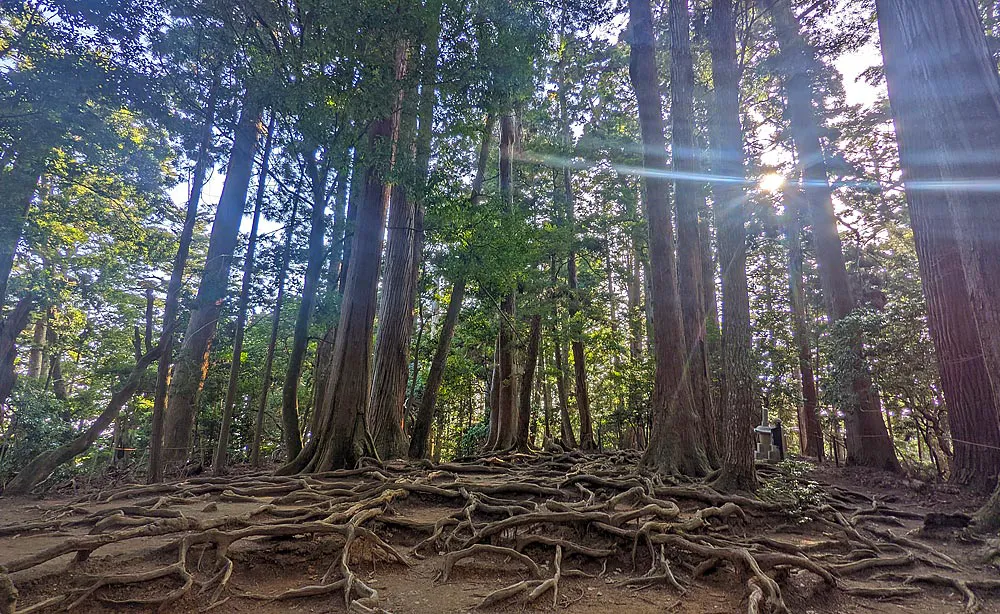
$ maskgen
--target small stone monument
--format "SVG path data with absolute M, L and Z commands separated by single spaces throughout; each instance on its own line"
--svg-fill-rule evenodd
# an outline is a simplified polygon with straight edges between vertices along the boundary
M 782 458 L 781 449 L 773 443 L 772 428 L 768 423 L 768 417 L 766 408 L 762 408 L 762 423 L 754 429 L 757 436 L 757 446 L 755 456 L 756 461 L 771 462 L 779 462 Z

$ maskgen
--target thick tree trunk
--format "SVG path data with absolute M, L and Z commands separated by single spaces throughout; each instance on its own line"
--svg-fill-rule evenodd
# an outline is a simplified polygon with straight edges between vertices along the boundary
M 757 387 L 752 350 L 748 285 L 746 273 L 746 217 L 743 187 L 739 182 L 719 182 L 713 185 L 720 264 L 722 275 L 722 420 L 723 442 L 721 472 L 715 486 L 725 491 L 754 490 L 757 484 L 754 463 L 754 431 L 759 415 L 755 409 Z M 737 60 L 734 0 L 713 0 L 710 45 L 711 49 L 713 82 L 715 87 L 714 175 L 740 179 L 745 176 L 743 142 L 739 111 L 739 71 Z
M 214 221 L 206 260 L 196 301 L 174 369 L 169 388 L 169 399 L 164 416 L 163 461 L 177 466 L 182 465 L 187 458 L 198 408 L 198 399 L 207 373 L 210 348 L 224 300 L 228 292 L 228 281 L 251 178 L 253 161 L 258 141 L 259 104 L 251 99 L 243 109 L 235 134 L 225 181 Z
M 333 351 L 332 364 L 323 404 L 315 409 L 320 415 L 317 428 L 308 444 L 297 457 L 279 471 L 284 474 L 305 471 L 321 471 L 352 466 L 364 455 L 373 451 L 365 422 L 365 417 L 371 384 L 371 351 L 384 227 L 392 187 L 384 179 L 393 166 L 398 138 L 403 91 L 399 87 L 392 111 L 372 123 L 369 129 L 368 148 L 373 158 L 365 168 L 361 202 L 358 207 L 356 230 L 352 247 L 352 263 L 349 267 Z M 395 50 L 395 79 L 402 80 L 406 70 L 407 44 L 399 43 Z
M 234 339 L 233 354 L 226 393 L 223 404 L 219 436 L 213 462 L 213 473 L 220 475 L 225 474 L 228 461 L 228 451 L 233 413 L 236 401 L 242 358 L 242 353 L 253 273 L 260 217 L 265 195 L 274 128 L 275 119 L 272 111 L 267 130 L 259 174 L 251 225 L 248 240 L 248 245 L 243 264 L 243 273 L 237 311 L 236 329 Z
M 801 197 L 796 187 L 789 186 L 784 192 L 785 228 L 788 252 L 789 298 L 791 311 L 793 340 L 797 349 L 802 395 L 802 402 L 797 412 L 800 447 L 802 454 L 822 460 L 824 456 L 824 448 L 822 430 L 818 414 L 818 399 L 812 360 L 812 351 L 805 309 L 803 270 L 802 225 Z
M 502 450 L 511 448 L 515 443 L 517 424 L 517 410 L 515 394 L 516 375 L 514 370 L 515 333 L 514 328 L 516 304 L 516 297 L 514 288 L 504 288 L 504 295 L 500 303 L 499 336 L 499 392 L 496 448 Z M 513 212 L 514 203 L 513 184 L 513 163 L 515 139 L 515 120 L 512 112 L 509 111 L 500 116 L 500 143 L 499 178 L 501 198 L 508 212 Z
M 710 467 L 702 444 L 703 436 L 699 416 L 694 406 L 689 380 L 685 372 L 685 342 L 676 275 L 673 233 L 668 199 L 669 185 L 663 176 L 667 166 L 663 122 L 656 62 L 651 6 L 649 0 L 629 0 L 631 39 L 629 74 L 637 98 L 643 147 L 643 167 L 649 172 L 643 178 L 649 237 L 651 302 L 653 314 L 652 323 L 656 366 L 653 396 L 653 433 L 643 459 L 644 465 L 666 473 L 680 473 L 693 476 L 705 475 Z
M 799 32 L 799 27 L 788 0 L 777 0 L 771 6 L 782 58 L 792 138 L 798 154 L 797 160 L 802 172 L 805 197 L 812 214 L 813 238 L 822 286 L 831 322 L 836 323 L 849 315 L 855 307 L 844 260 L 824 155 L 820 140 L 820 124 L 813 109 L 813 92 L 808 69 L 813 60 L 811 52 Z M 851 341 L 853 372 L 846 374 L 852 394 L 843 402 L 847 432 L 847 463 L 897 471 L 901 469 L 882 417 L 880 398 L 873 384 L 868 366 L 863 356 L 862 340 L 859 336 Z
M 669 5 L 671 78 L 672 165 L 677 176 L 674 181 L 674 195 L 677 213 L 677 260 L 679 289 L 687 352 L 688 369 L 695 406 L 702 420 L 706 452 L 712 464 L 718 464 L 718 455 L 713 434 L 717 428 L 712 396 L 706 342 L 706 322 L 701 241 L 699 223 L 699 211 L 704 205 L 704 196 L 699 182 L 694 178 L 699 171 L 698 156 L 694 132 L 694 72 L 691 48 L 689 4 L 687 0 L 671 0 Z
M 41 453 L 29 462 L 5 488 L 4 492 L 9 495 L 29 493 L 31 489 L 60 466 L 86 451 L 118 416 L 122 407 L 135 393 L 147 368 L 158 358 L 161 348 L 158 346 L 140 358 L 120 389 L 113 394 L 104 410 L 87 430 L 73 440 L 54 449 Z
M 966 294 L 941 287 L 941 301 L 931 299 L 936 275 L 924 276 L 932 334 L 936 340 L 945 333 L 960 334 L 970 312 L 974 317 L 980 339 L 984 368 L 992 384 L 993 417 L 988 404 L 980 404 L 974 425 L 984 439 L 995 437 L 996 409 L 1000 409 L 1000 286 L 1000 218 L 996 214 L 996 194 L 986 187 L 996 182 L 996 162 L 1000 155 L 1000 78 L 989 50 L 974 0 L 928 0 L 917 6 L 895 0 L 878 0 L 877 5 L 882 48 L 908 200 L 910 204 L 919 251 L 923 242 L 946 238 L 949 225 L 924 217 L 946 206 L 951 213 L 954 235 L 964 274 Z M 943 383 L 960 377 L 961 397 L 972 401 L 985 393 L 981 373 L 974 362 L 962 365 L 958 375 L 942 368 Z M 1000 488 L 977 515 L 977 522 L 990 531 L 1000 525 Z M 985 473 L 995 473 L 995 450 L 991 451 L 981 450 Z M 970 356 L 978 352 L 970 338 L 954 339 L 953 344 L 963 343 L 960 355 Z M 959 274 L 942 269 L 940 283 L 954 283 Z M 948 398 L 949 410 L 962 416 L 965 404 Z M 934 314 L 951 308 L 946 329 Z M 935 252 L 934 256 L 954 259 L 954 254 Z M 962 303 L 969 298 L 968 312 Z M 938 260 L 945 267 L 949 260 Z M 938 360 L 948 359 L 942 352 Z
M 517 436 L 515 440 L 515 446 L 519 451 L 530 452 L 529 435 L 531 416 L 531 401 L 532 387 L 538 358 L 541 333 L 541 315 L 537 314 L 531 317 L 530 329 L 524 369 L 519 392 L 519 402 Z
M 163 429 L 176 322 L 180 304 L 180 293 L 195 226 L 197 222 L 197 214 L 208 168 L 211 162 L 210 153 L 213 140 L 213 129 L 218 100 L 219 79 L 215 79 L 211 87 L 201 139 L 193 173 L 191 190 L 186 207 L 185 219 L 182 227 L 165 298 L 162 328 L 159 341 L 162 351 L 158 364 L 151 423 L 149 468 L 147 476 L 147 483 L 157 483 L 163 480 Z
M 262 377 L 261 391 L 254 426 L 254 431 L 250 457 L 251 463 L 255 466 L 260 466 L 260 450 L 263 432 L 263 423 L 272 381 L 273 361 L 279 329 L 285 291 L 287 275 L 292 253 L 292 239 L 296 228 L 299 197 L 297 186 L 296 192 L 293 196 L 293 205 L 289 222 L 285 232 L 285 238 L 280 266 L 277 272 L 277 292 L 273 309 L 270 334 Z
M 383 289 L 378 314 L 379 324 L 375 348 L 372 392 L 367 418 L 376 450 L 382 459 L 398 458 L 406 454 L 408 443 L 403 429 L 404 407 L 408 370 L 408 356 L 413 324 L 413 312 L 415 285 L 413 256 L 415 237 L 414 225 L 415 207 L 404 186 L 395 185 L 390 206 L 385 272 L 383 276 Z
M 311 151 L 307 154 L 306 171 L 311 182 L 313 197 L 306 272 L 294 329 L 291 349 L 282 390 L 282 408 L 281 415 L 283 434 L 283 442 L 287 459 L 294 459 L 302 450 L 302 442 L 299 430 L 298 403 L 298 392 L 302 369 L 308 344 L 309 326 L 314 310 L 325 252 L 324 247 L 326 216 L 326 173 L 320 173 Z

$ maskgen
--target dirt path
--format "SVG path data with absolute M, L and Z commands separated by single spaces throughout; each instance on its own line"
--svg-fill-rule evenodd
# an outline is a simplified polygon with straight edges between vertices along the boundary
M 484 600 L 496 602 L 478 611 L 507 612 L 537 611 L 671 613 L 741 612 L 756 604 L 761 612 L 831 613 L 852 612 L 966 612 L 968 604 L 984 612 L 1000 612 L 997 567 L 982 560 L 990 545 L 973 539 L 957 526 L 921 532 L 926 514 L 970 512 L 977 501 L 945 485 L 916 492 L 883 475 L 819 468 L 809 476 L 767 471 L 765 493 L 784 499 L 781 506 L 723 495 L 700 485 L 670 485 L 633 473 L 635 457 L 621 453 L 585 456 L 577 454 L 497 458 L 478 464 L 392 465 L 299 478 L 239 476 L 230 480 L 196 479 L 151 489 L 140 487 L 73 499 L 0 499 L 0 565 L 6 565 L 21 597 L 18 612 L 49 599 L 53 604 L 35 611 L 116 612 L 126 611 L 213 612 L 382 612 L 440 614 L 474 611 Z M 966 578 L 974 602 L 968 603 L 959 583 L 930 583 L 935 578 Z M 449 560 L 466 547 L 477 547 L 472 556 Z M 289 592 L 302 590 L 323 594 L 293 597 Z M 508 599 L 496 592 L 510 587 Z M 906 584 L 908 575 L 924 580 Z

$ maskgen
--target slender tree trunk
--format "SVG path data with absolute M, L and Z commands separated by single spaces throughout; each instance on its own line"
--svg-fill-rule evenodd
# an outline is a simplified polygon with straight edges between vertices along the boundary
M 285 291 L 287 275 L 292 253 L 292 239 L 296 228 L 298 207 L 300 198 L 297 185 L 293 200 L 293 204 L 290 219 L 285 231 L 285 240 L 283 248 L 281 261 L 277 275 L 277 292 L 273 310 L 270 334 L 262 377 L 261 392 L 255 419 L 253 439 L 251 450 L 251 465 L 260 466 L 260 450 L 263 432 L 263 423 L 268 403 L 268 399 L 272 382 L 273 361 L 279 329 Z
M 169 389 L 169 401 L 164 416 L 163 460 L 176 466 L 183 464 L 188 454 L 198 409 L 198 399 L 207 374 L 209 353 L 224 299 L 228 293 L 229 276 L 244 211 L 258 138 L 259 104 L 251 98 L 244 107 L 236 130 L 225 181 L 214 221 L 206 260 L 196 301 L 175 366 Z
M 287 459 L 294 459 L 302 450 L 302 442 L 299 430 L 298 403 L 298 391 L 302 368 L 308 344 L 309 325 L 314 311 L 325 251 L 324 250 L 326 195 L 326 173 L 320 173 L 314 157 L 311 152 L 306 154 L 306 171 L 311 181 L 313 198 L 306 273 L 294 329 L 292 345 L 282 391 L 282 414 L 283 441 Z
M 848 316 L 855 307 L 844 260 L 824 155 L 820 140 L 820 123 L 813 110 L 813 91 L 807 67 L 815 60 L 799 32 L 799 27 L 788 0 L 776 0 L 771 7 L 782 57 L 792 138 L 796 148 L 804 182 L 805 199 L 812 214 L 813 239 L 820 276 L 831 322 L 836 323 Z M 842 375 L 850 380 L 851 395 L 843 404 L 847 434 L 847 462 L 897 472 L 901 469 L 882 417 L 880 398 L 872 382 L 868 366 L 863 356 L 862 340 L 859 335 L 850 340 L 852 372 Z
M 524 369 L 519 394 L 518 427 L 515 446 L 518 450 L 526 452 L 530 451 L 529 438 L 529 430 L 531 419 L 531 400 L 532 386 L 538 358 L 541 333 L 541 314 L 535 314 L 531 319 L 529 337 Z
M 562 194 L 565 200 L 564 205 L 570 245 L 567 262 L 567 279 L 569 291 L 568 311 L 570 320 L 571 344 L 574 366 L 575 391 L 580 419 L 580 447 L 585 450 L 597 449 L 594 439 L 587 380 L 586 361 L 582 325 L 578 320 L 580 299 L 577 269 L 575 210 L 575 203 L 570 165 L 567 161 L 562 168 Z M 562 34 L 563 42 L 563 57 L 560 61 L 560 69 L 558 99 L 563 145 L 567 156 L 571 156 L 573 144 L 565 91 L 567 86 L 564 63 L 569 50 L 564 28 Z
M 963 318 L 963 300 L 966 296 L 978 330 L 985 370 L 991 382 L 994 414 L 990 417 L 989 404 L 980 406 L 975 424 L 984 438 L 992 438 L 996 425 L 995 410 L 1000 408 L 1000 288 L 1000 218 L 996 214 L 996 196 L 993 190 L 982 188 L 996 182 L 996 162 L 1000 157 L 1000 81 L 974 0 L 928 0 L 917 6 L 893 0 L 878 0 L 877 5 L 882 48 L 908 200 L 914 215 L 914 231 L 919 251 L 922 242 L 945 236 L 950 226 L 930 220 L 939 234 L 928 233 L 920 215 L 946 206 L 952 215 L 952 226 L 963 269 L 967 295 L 953 291 L 945 298 L 955 318 Z M 1000 487 L 975 518 L 984 529 L 995 530 L 1000 524 Z M 971 400 L 986 391 L 974 363 L 962 366 L 962 386 Z M 935 278 L 924 276 L 930 315 L 945 307 L 931 298 L 928 286 Z M 935 338 L 956 328 L 942 330 L 933 314 L 930 327 Z M 990 452 L 983 455 L 986 473 L 994 472 Z M 952 283 L 958 275 L 952 271 L 941 271 Z M 975 344 L 961 348 L 970 354 L 976 353 Z M 943 383 L 955 376 L 942 369 Z M 949 398 L 949 410 L 963 414 L 963 404 L 952 409 Z M 964 324 L 948 318 L 955 327 Z
M 721 474 L 715 486 L 726 491 L 755 490 L 757 483 L 754 464 L 754 431 L 759 415 L 755 409 L 756 383 L 750 326 L 749 297 L 746 270 L 746 215 L 743 189 L 740 183 L 718 182 L 713 185 L 722 283 L 722 361 L 723 369 L 722 398 L 723 442 Z M 711 49 L 713 82 L 715 87 L 715 114 L 714 175 L 739 178 L 745 177 L 743 143 L 739 111 L 739 72 L 737 60 L 734 0 L 713 0 L 710 45 Z
M 427 453 L 427 444 L 439 390 L 442 381 L 455 328 L 458 321 L 465 292 L 465 279 L 461 278 L 454 285 L 434 356 L 432 360 L 428 377 L 415 420 L 409 446 L 409 457 L 414 458 L 424 458 Z
M 691 48 L 689 4 L 687 0 L 671 0 L 669 6 L 670 29 L 672 152 L 673 169 L 678 176 L 674 181 L 674 191 L 677 213 L 677 255 L 678 279 L 685 338 L 687 342 L 687 360 L 695 406 L 699 413 L 704 427 L 706 452 L 713 465 L 718 465 L 718 455 L 713 434 L 717 428 L 711 390 L 706 339 L 706 320 L 704 299 L 702 255 L 699 222 L 699 210 L 704 204 L 704 196 L 698 181 L 694 178 L 698 171 L 698 154 L 694 133 L 694 72 Z
M 510 449 L 515 443 L 517 424 L 517 410 L 515 394 L 514 352 L 515 346 L 514 322 L 516 306 L 516 291 L 512 288 L 505 288 L 500 307 L 499 338 L 499 399 L 496 449 Z M 500 117 L 500 151 L 499 168 L 500 190 L 502 200 L 508 213 L 513 212 L 514 203 L 513 186 L 513 159 L 515 139 L 515 120 L 512 112 L 508 111 Z
M 213 472 L 217 475 L 225 474 L 228 461 L 228 451 L 232 419 L 235 406 L 242 360 L 242 353 L 253 273 L 258 235 L 259 222 L 264 199 L 274 128 L 275 119 L 272 113 L 267 130 L 261 163 L 250 232 L 249 231 L 248 244 L 243 266 L 243 274 L 237 310 L 237 318 L 231 366 L 221 419 L 220 432 L 213 461 Z
M 359 206 L 362 198 L 363 182 L 361 156 L 361 147 L 355 147 L 352 158 L 351 169 L 351 177 L 348 204 L 344 228 L 343 252 L 340 270 L 339 292 L 342 296 L 345 291 L 347 276 L 351 259 Z
M 398 87 L 392 110 L 372 123 L 369 129 L 368 152 L 383 152 L 382 160 L 372 159 L 364 171 L 364 182 L 352 250 L 352 263 L 348 272 L 333 351 L 332 366 L 323 404 L 315 409 L 321 413 L 317 429 L 309 443 L 296 458 L 279 471 L 284 474 L 305 471 L 322 471 L 352 466 L 364 455 L 373 451 L 365 422 L 365 417 L 371 384 L 371 349 L 377 298 L 378 279 L 381 266 L 382 238 L 392 186 L 384 180 L 394 163 L 399 133 L 402 89 Z M 405 77 L 407 45 L 399 42 L 395 49 L 394 70 L 397 83 Z
M 568 394 L 565 381 L 566 377 L 566 370 L 564 365 L 562 343 L 553 327 L 552 336 L 553 340 L 555 361 L 557 373 L 556 379 L 561 425 L 561 444 L 567 448 L 577 448 L 577 443 L 570 416 Z
M 34 379 L 41 379 L 42 373 L 43 353 L 46 339 L 46 335 L 48 314 L 47 310 L 39 313 L 39 314 L 33 325 L 33 332 L 32 343 L 29 353 L 29 357 L 27 369 L 27 377 Z
M 792 320 L 792 336 L 798 352 L 798 360 L 803 400 L 797 411 L 800 445 L 801 453 L 823 461 L 824 451 L 822 430 L 818 414 L 818 399 L 812 363 L 812 352 L 807 324 L 803 288 L 802 214 L 799 194 L 796 188 L 788 187 L 784 192 L 785 225 L 788 254 L 789 296 Z
M 542 397 L 543 409 L 543 437 L 542 442 L 544 447 L 552 438 L 551 430 L 552 414 L 550 390 L 546 368 L 545 351 L 541 350 L 539 359 L 541 363 L 537 371 L 538 382 L 536 386 L 540 391 Z
M 219 83 L 217 76 L 212 83 L 198 152 L 193 173 L 191 190 L 186 207 L 185 219 L 182 227 L 165 298 L 162 328 L 159 343 L 162 350 L 158 364 L 151 424 L 149 469 L 147 477 L 148 483 L 157 483 L 163 480 L 163 429 L 176 322 L 180 304 L 180 293 L 195 226 L 197 222 L 197 215 L 206 176 L 211 161 L 210 152 L 214 137 L 213 129 L 217 107 Z
M 689 380 L 685 371 L 685 342 L 676 275 L 673 233 L 668 199 L 669 185 L 663 174 L 667 167 L 663 122 L 656 62 L 651 5 L 649 0 L 629 0 L 631 39 L 629 74 L 637 98 L 643 147 L 643 167 L 651 172 L 643 177 L 650 255 L 652 319 L 656 366 L 653 396 L 653 433 L 643 459 L 643 464 L 662 472 L 701 476 L 708 472 L 709 466 L 702 443 L 703 439 L 699 415 L 694 406 Z

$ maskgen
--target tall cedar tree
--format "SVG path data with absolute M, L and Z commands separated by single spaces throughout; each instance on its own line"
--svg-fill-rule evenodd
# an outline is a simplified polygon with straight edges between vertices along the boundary
M 248 96 L 235 131 L 226 177 L 214 220 L 209 246 L 196 300 L 171 378 L 164 420 L 163 459 L 176 467 L 185 461 L 190 448 L 198 405 L 198 398 L 207 374 L 210 347 L 214 338 L 223 303 L 228 293 L 228 281 L 250 184 L 252 167 L 258 141 L 260 105 L 253 96 Z
M 694 132 L 694 90 L 695 84 L 690 32 L 691 23 L 688 0 L 671 0 L 669 5 L 671 76 L 671 103 L 670 107 L 671 129 L 672 165 L 676 175 L 674 181 L 674 195 L 677 214 L 677 259 L 679 288 L 693 398 L 701 418 L 706 435 L 714 431 L 717 423 L 711 392 L 706 341 L 706 320 L 701 242 L 699 223 L 699 211 L 704 204 L 703 192 L 695 176 L 698 171 L 698 154 Z M 718 454 L 713 445 L 715 437 L 706 436 L 706 451 L 711 460 L 717 460 Z
M 386 180 L 395 159 L 399 130 L 403 91 L 397 84 L 397 93 L 392 100 L 392 108 L 383 116 L 372 122 L 368 130 L 367 159 L 360 175 L 363 179 L 350 260 L 331 361 L 331 368 L 322 405 L 317 407 L 318 419 L 312 438 L 299 454 L 281 469 L 281 473 L 321 471 L 352 466 L 364 455 L 372 452 L 365 420 L 371 382 L 371 353 L 379 274 L 381 267 L 382 238 L 392 187 Z M 398 43 L 391 64 L 397 82 L 405 76 L 407 61 L 407 44 Z
M 643 180 L 649 239 L 651 320 L 653 329 L 655 366 L 652 408 L 653 426 L 649 444 L 643 457 L 643 464 L 663 472 L 699 476 L 705 475 L 710 467 L 704 450 L 700 418 L 695 409 L 685 366 L 685 344 L 675 265 L 674 243 L 668 198 L 669 182 L 665 177 L 667 165 L 661 100 L 659 91 L 651 6 L 649 0 L 629 0 L 630 36 L 629 76 L 637 98 L 643 150 Z
M 996 213 L 996 193 L 981 188 L 994 183 L 1000 152 L 1000 77 L 990 52 L 975 1 L 969 0 L 926 0 L 917 5 L 897 0 L 878 0 L 877 5 L 882 48 L 909 206 L 949 210 L 966 282 L 965 297 L 945 296 L 955 318 L 963 316 L 963 298 L 969 297 L 969 308 L 977 324 L 986 371 L 993 386 L 993 409 L 1000 407 L 1000 325 L 1000 220 Z M 1000 528 L 1000 488 L 976 517 L 986 529 Z M 972 419 L 977 430 L 993 431 L 997 417 L 988 404 L 981 405 Z M 984 393 L 979 375 L 963 372 L 962 388 L 970 395 Z M 986 456 L 984 472 L 992 472 L 990 456 Z M 922 223 L 915 223 L 915 233 L 926 228 Z M 961 414 L 965 405 L 959 405 L 953 409 Z M 974 353 L 976 345 L 964 349 Z
M 225 474 L 228 461 L 228 450 L 233 416 L 238 388 L 251 287 L 253 276 L 256 250 L 258 241 L 258 231 L 265 193 L 275 126 L 275 119 L 272 111 L 266 134 L 260 167 L 247 249 L 244 258 L 241 288 L 237 309 L 236 327 L 228 382 L 223 405 L 219 436 L 213 461 L 213 472 L 217 475 Z
M 800 449 L 804 455 L 822 460 L 824 453 L 822 429 L 818 414 L 818 399 L 812 360 L 812 352 L 809 329 L 807 325 L 804 292 L 802 231 L 803 225 L 802 197 L 797 186 L 788 184 L 783 191 L 785 230 L 788 254 L 789 296 L 792 321 L 792 334 L 797 353 L 802 396 L 803 400 L 797 411 L 797 424 L 799 431 Z
M 821 125 L 814 109 L 814 95 L 809 68 L 815 61 L 812 51 L 799 31 L 799 25 L 788 0 L 777 0 L 770 5 L 782 59 L 781 63 L 788 103 L 787 110 L 792 135 L 802 176 L 804 197 L 811 212 L 813 239 L 822 287 L 830 321 L 836 323 L 849 316 L 856 306 L 846 269 L 823 148 L 820 141 Z M 845 416 L 847 463 L 900 472 L 901 468 L 883 419 L 879 395 L 873 384 L 868 365 L 863 355 L 862 340 L 859 333 L 853 333 L 846 351 L 851 352 L 850 372 L 842 375 L 850 380 L 850 391 L 841 401 Z
M 514 445 L 517 424 L 516 374 L 514 370 L 516 290 L 512 288 L 505 288 L 500 307 L 498 372 L 499 386 L 495 448 L 501 450 L 509 449 Z M 501 200 L 507 213 L 514 213 L 513 164 L 516 135 L 515 130 L 515 118 L 513 112 L 508 110 L 500 116 L 500 140 L 499 179 Z
M 746 222 L 745 195 L 741 180 L 745 177 L 743 143 L 739 111 L 739 70 L 737 63 L 735 17 L 733 0 L 714 0 L 712 5 L 710 46 L 715 97 L 714 134 L 714 174 L 731 181 L 718 181 L 713 185 L 714 204 L 718 228 L 719 255 L 722 281 L 722 393 L 721 398 L 723 442 L 721 469 L 717 487 L 727 490 L 753 490 L 756 485 L 753 451 L 755 427 L 759 415 L 755 412 L 756 384 L 750 325 L 749 296 L 746 269 Z

